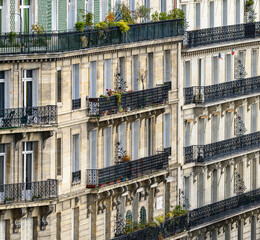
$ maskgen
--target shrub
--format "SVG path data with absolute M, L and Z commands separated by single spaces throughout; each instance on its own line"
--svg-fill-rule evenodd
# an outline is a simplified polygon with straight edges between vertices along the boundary
M 75 25 L 74 29 L 77 31 L 83 32 L 85 26 L 85 22 L 79 21 L 81 22 L 76 22 Z
M 130 27 L 128 26 L 127 22 L 125 22 L 122 20 L 121 20 L 115 24 L 119 27 L 119 28 L 121 32 L 121 33 L 125 33 L 125 32 L 129 31 Z

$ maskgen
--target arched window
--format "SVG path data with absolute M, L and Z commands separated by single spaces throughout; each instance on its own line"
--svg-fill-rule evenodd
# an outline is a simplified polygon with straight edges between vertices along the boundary
M 140 215 L 140 222 L 142 225 L 146 225 L 146 210 L 144 206 L 142 208 L 141 206 Z
M 132 214 L 131 210 L 128 210 L 126 214 L 126 225 L 129 226 L 132 221 Z

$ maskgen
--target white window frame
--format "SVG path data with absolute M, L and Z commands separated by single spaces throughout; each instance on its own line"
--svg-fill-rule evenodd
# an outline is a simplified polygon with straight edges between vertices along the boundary
M 6 167 L 6 148 L 5 144 L 1 144 L 4 145 L 4 152 L 0 152 L 0 157 L 4 157 L 4 169 L 3 173 L 4 171 L 3 180 L 3 184 L 5 184 L 6 180 L 5 182 L 6 176 L 5 177 L 6 173 L 5 174 Z
M 24 26 L 23 22 L 24 16 L 24 11 L 22 10 L 26 9 L 29 9 L 29 33 L 30 31 L 30 27 L 32 23 L 32 18 L 31 13 L 30 9 L 31 11 L 31 6 L 32 0 L 30 0 L 30 5 L 24 5 L 24 1 L 26 0 L 21 0 L 22 4 L 20 4 L 20 21 L 22 20 L 22 25 L 21 23 L 19 24 L 23 26 L 22 27 L 22 32 L 24 32 Z
M 57 31 L 58 29 L 58 0 L 52 0 L 52 31 Z M 56 25 L 55 27 L 53 26 Z M 55 12 L 54 10 L 55 8 Z
M 26 84 L 28 82 L 32 82 L 32 86 L 34 84 L 33 81 L 33 75 L 32 73 L 32 77 L 27 77 L 27 71 L 34 71 L 30 69 L 27 70 L 23 70 L 22 85 L 23 89 L 22 87 L 23 95 L 23 107 L 27 107 L 25 101 L 27 95 L 27 91 Z M 32 93 L 32 97 L 33 99 L 33 95 Z M 33 88 L 33 86 L 31 87 Z M 33 91 L 33 89 L 31 90 Z M 33 100 L 32 101 L 33 103 Z
M 34 152 L 33 150 L 34 146 L 33 142 L 24 142 L 24 147 L 22 151 L 23 161 L 23 169 L 24 167 L 23 171 L 24 169 L 23 176 L 23 183 L 26 183 L 26 156 L 30 154 L 32 154 L 32 164 L 31 169 L 32 169 L 31 173 L 31 177 L 33 181 L 33 171 L 34 163 L 33 165 L 34 156 Z M 32 143 L 32 150 L 27 150 L 27 145 L 28 143 Z

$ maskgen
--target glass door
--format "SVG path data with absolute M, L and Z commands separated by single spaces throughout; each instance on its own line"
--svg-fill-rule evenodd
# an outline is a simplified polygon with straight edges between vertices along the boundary
M 0 202 L 3 202 L 5 198 L 4 183 L 5 185 L 5 166 L 6 168 L 5 160 L 6 162 L 5 157 L 5 146 L 4 144 L 0 144 Z
M 24 142 L 23 145 L 23 153 L 22 151 L 23 157 L 23 181 L 24 185 L 23 192 L 23 198 L 24 200 L 29 199 L 33 198 L 32 193 L 33 169 L 33 143 L 31 142 Z
M 33 102 L 32 95 L 33 81 L 32 74 L 32 70 L 24 70 L 23 73 L 23 80 L 22 78 L 23 84 L 23 107 L 29 108 L 27 107 L 32 107 L 32 100 Z
M 20 0 L 20 13 L 22 24 L 22 29 L 21 29 L 24 34 L 29 34 L 30 28 L 30 0 Z

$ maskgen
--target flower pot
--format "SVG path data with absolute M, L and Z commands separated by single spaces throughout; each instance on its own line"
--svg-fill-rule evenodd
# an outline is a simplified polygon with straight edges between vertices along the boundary
M 116 180 L 116 183 L 120 183 L 121 182 L 121 178 L 120 180 Z
M 88 185 L 85 187 L 90 188 L 96 188 L 96 185 Z

